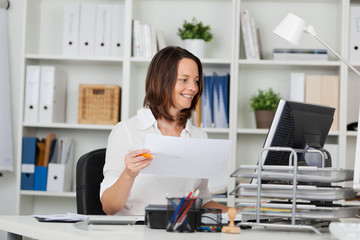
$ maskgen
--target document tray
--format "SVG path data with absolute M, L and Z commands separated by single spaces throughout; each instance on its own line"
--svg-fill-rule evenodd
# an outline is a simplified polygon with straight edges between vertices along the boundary
M 296 210 L 295 217 L 298 218 L 326 220 L 337 219 L 342 218 L 355 217 L 356 214 L 360 207 L 358 206 L 344 206 L 340 205 L 328 206 L 319 206 L 311 204 L 302 203 L 296 205 Z M 292 204 L 281 203 L 279 204 L 261 204 L 260 213 L 260 217 L 275 217 L 288 218 L 292 217 Z M 239 203 L 236 207 L 242 209 L 238 212 L 245 216 L 252 216 L 256 215 L 256 203 Z
M 354 171 L 345 169 L 335 168 L 322 168 L 310 166 L 299 166 L 297 174 L 297 180 L 304 182 L 336 182 L 351 181 L 353 178 Z M 268 166 L 264 165 L 262 170 L 261 177 L 264 180 L 277 180 L 292 181 L 294 176 L 293 166 Z M 258 178 L 257 170 L 258 166 L 252 165 L 242 165 L 231 174 L 231 177 L 248 178 Z
M 330 187 L 321 187 L 306 185 L 297 185 L 297 190 L 296 199 L 324 201 L 330 201 L 355 198 L 356 194 L 352 188 Z M 262 184 L 261 189 L 261 197 L 278 198 L 293 199 L 293 185 L 271 184 Z M 230 194 L 245 196 L 257 196 L 257 184 L 239 184 Z

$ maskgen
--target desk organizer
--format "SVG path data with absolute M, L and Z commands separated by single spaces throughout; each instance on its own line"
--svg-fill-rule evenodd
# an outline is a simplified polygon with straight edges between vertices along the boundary
M 148 205 L 145 209 L 145 224 L 149 227 L 153 229 L 166 229 L 169 227 L 169 223 L 178 205 L 182 198 L 169 198 L 168 200 L 169 204 L 165 205 Z M 192 232 L 199 229 L 201 214 L 202 198 L 197 198 L 194 203 L 191 207 L 186 217 L 186 221 L 174 231 L 174 225 L 170 230 L 170 227 L 168 231 L 188 232 Z
M 202 198 L 191 199 L 193 198 L 188 199 L 180 198 L 168 198 L 167 213 L 167 217 L 168 223 L 165 231 L 172 232 L 193 232 L 199 229 L 200 222 L 201 216 L 200 211 L 202 204 Z
M 106 124 L 113 125 L 118 123 L 120 119 L 120 108 L 121 90 L 120 86 L 116 85 L 93 85 L 79 84 L 79 94 L 78 117 L 78 122 L 82 124 Z
M 200 212 L 201 212 L 201 217 L 200 224 L 198 228 L 198 231 L 205 232 L 221 232 L 222 226 L 222 211 L 221 209 L 203 208 L 202 208 Z
M 331 186 L 331 182 L 340 182 L 352 180 L 353 176 L 353 171 L 340 169 L 328 168 L 319 168 L 311 166 L 298 166 L 298 162 L 297 153 L 305 151 L 296 149 L 279 147 L 267 147 L 262 150 L 259 156 L 258 165 L 254 166 L 245 165 L 241 166 L 232 173 L 230 177 L 243 178 L 252 178 L 252 184 L 240 184 L 232 191 L 228 194 L 238 196 L 256 196 L 256 203 L 250 203 L 243 202 L 236 205 L 241 215 L 248 217 L 254 216 L 257 222 L 242 222 L 237 224 L 243 226 L 261 226 L 266 228 L 295 229 L 311 230 L 318 234 L 322 234 L 316 227 L 328 226 L 329 222 L 334 219 L 353 217 L 360 208 L 359 206 L 345 206 L 337 204 L 333 204 L 333 201 L 347 199 L 355 197 L 356 193 L 350 188 L 346 188 Z M 279 151 L 290 152 L 289 162 L 292 166 L 268 165 L 263 165 L 262 156 L 265 151 Z M 265 197 L 275 199 L 283 199 L 263 203 L 261 199 Z M 271 184 L 265 180 L 276 180 L 278 184 Z

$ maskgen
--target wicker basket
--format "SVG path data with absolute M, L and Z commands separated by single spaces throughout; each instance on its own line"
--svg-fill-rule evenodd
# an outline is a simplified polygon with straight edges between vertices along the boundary
M 78 122 L 84 124 L 115 124 L 119 122 L 120 118 L 120 108 L 121 88 L 116 85 L 93 85 L 79 84 L 79 95 L 78 118 Z

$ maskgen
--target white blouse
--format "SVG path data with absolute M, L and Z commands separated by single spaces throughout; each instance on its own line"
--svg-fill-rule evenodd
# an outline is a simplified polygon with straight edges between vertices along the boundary
M 149 108 L 143 108 L 138 110 L 137 115 L 123 122 L 118 123 L 111 132 L 109 136 L 106 154 L 106 159 L 103 171 L 104 175 L 100 190 L 100 198 L 106 189 L 112 186 L 118 179 L 125 168 L 125 155 L 134 150 L 144 148 L 146 134 L 155 134 L 162 135 L 157 125 L 157 121 Z M 124 208 L 115 215 L 144 215 L 146 206 L 150 204 L 167 204 L 166 194 L 172 197 L 181 197 L 191 190 L 196 189 L 200 190 L 198 197 L 203 199 L 203 205 L 213 199 L 208 190 L 208 179 L 198 179 L 152 175 L 144 174 L 140 171 L 139 175 L 136 177 L 127 202 Z M 180 137 L 189 138 L 207 138 L 207 134 L 200 129 L 192 125 L 190 121 L 187 121 L 185 129 L 181 133 Z

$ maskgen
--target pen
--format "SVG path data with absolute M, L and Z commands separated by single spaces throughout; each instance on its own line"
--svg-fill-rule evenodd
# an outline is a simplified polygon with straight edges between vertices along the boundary
M 193 192 L 193 191 L 192 189 L 186 198 L 186 195 L 183 197 L 174 213 L 169 223 L 167 228 L 170 229 L 174 222 L 176 222 L 175 219 L 177 220 L 176 218 L 179 212 L 182 210 L 183 206 L 183 205 L 185 201 L 186 200 L 190 198 Z
M 139 155 L 149 158 L 153 158 L 153 155 L 145 153 Z
M 173 200 L 172 198 L 171 200 L 171 198 L 167 193 L 166 196 L 169 202 L 170 202 L 174 209 L 178 208 L 177 207 L 177 206 Z M 184 222 L 188 227 L 190 231 L 191 228 L 189 224 L 185 218 Z
M 191 207 L 197 197 L 199 193 L 199 189 L 197 189 L 194 194 L 192 198 L 184 211 L 179 219 L 175 225 L 174 230 L 175 230 L 183 223 L 186 218 L 187 213 Z

